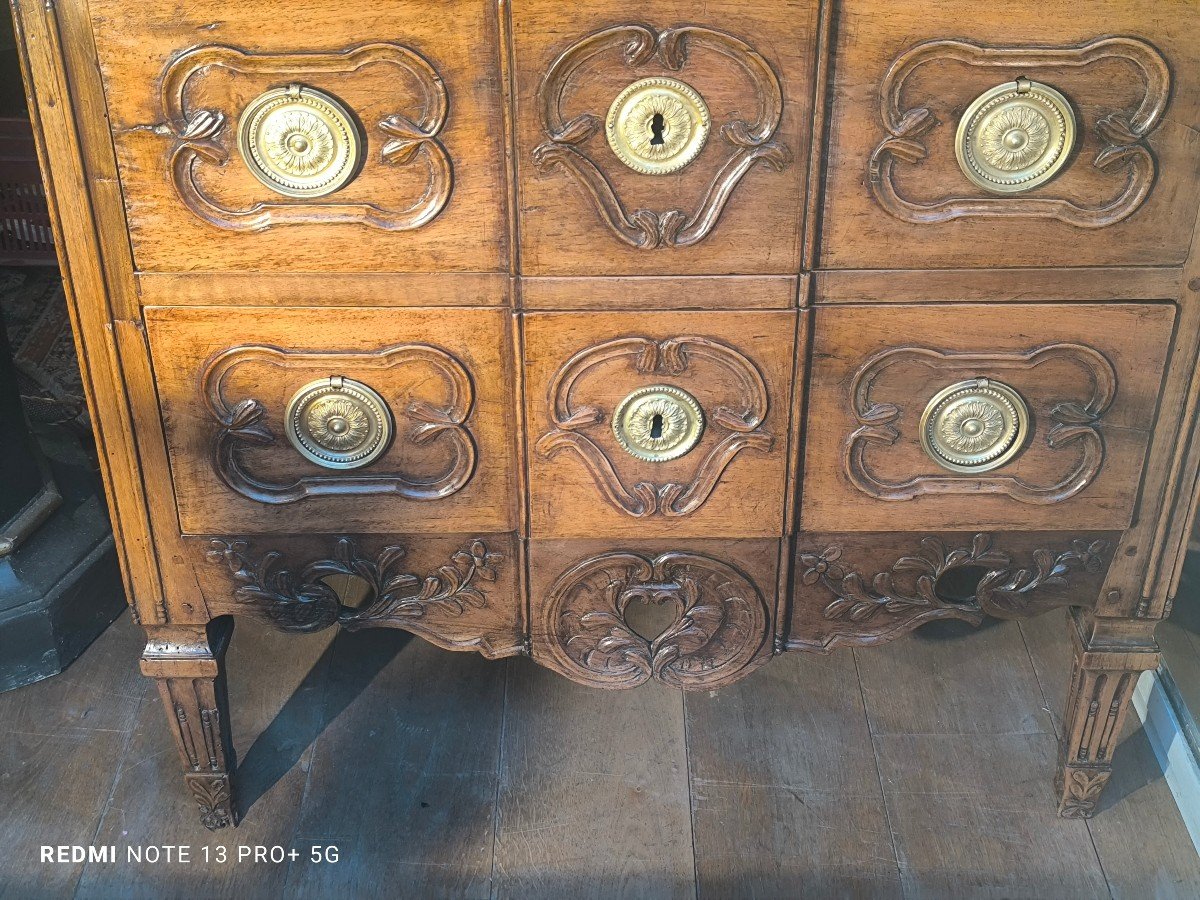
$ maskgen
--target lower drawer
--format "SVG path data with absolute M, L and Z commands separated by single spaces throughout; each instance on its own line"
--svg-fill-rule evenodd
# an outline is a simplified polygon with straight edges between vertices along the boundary
M 797 538 L 787 648 L 824 651 L 841 646 L 880 644 L 931 621 L 953 619 L 979 624 L 985 617 L 1007 618 L 1028 616 L 1069 605 L 1087 606 L 1096 600 L 1121 532 L 992 533 L 979 531 L 920 533 L 803 533 Z
M 811 531 L 1124 529 L 1132 517 L 1175 317 L 1172 304 L 1074 304 L 955 304 L 821 308 L 816 311 L 805 446 L 801 528 Z
M 244 537 L 233 535 L 186 538 L 196 576 L 211 616 L 234 614 L 257 616 L 288 632 L 316 632 L 336 623 L 349 630 L 367 627 L 393 627 L 412 632 L 448 650 L 475 650 L 492 659 L 524 652 L 524 604 L 520 588 L 520 543 L 512 533 L 484 535 L 277 535 Z
M 780 541 L 768 540 L 641 541 L 637 542 L 544 540 L 530 543 L 531 638 L 533 659 L 581 684 L 610 689 L 631 688 L 653 679 L 674 687 L 705 690 L 727 684 L 746 676 L 771 656 L 777 608 Z

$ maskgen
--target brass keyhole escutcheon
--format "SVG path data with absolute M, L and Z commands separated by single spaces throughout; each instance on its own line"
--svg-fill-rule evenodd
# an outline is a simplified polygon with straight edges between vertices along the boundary
M 708 108 L 699 93 L 681 80 L 665 77 L 651 77 L 634 82 L 621 91 L 611 105 L 606 122 L 606 133 L 609 145 L 618 158 L 628 167 L 643 174 L 659 175 L 676 171 L 688 165 L 702 150 L 707 140 L 711 122 Z
M 348 109 L 332 96 L 310 87 L 294 84 L 264 92 L 247 106 L 239 120 L 239 151 L 254 177 L 276 192 L 290 197 L 313 198 L 331 194 L 346 185 L 357 173 L 362 161 L 363 143 L 354 118 Z
M 990 89 L 972 102 L 961 118 L 956 137 L 956 153 L 962 172 L 976 185 L 992 193 L 1011 194 L 1029 191 L 1051 180 L 1068 161 L 1076 140 L 1076 118 L 1070 103 L 1065 96 L 1050 86 L 1022 78 Z
M 978 378 L 953 384 L 939 392 L 929 401 L 921 419 L 921 444 L 927 455 L 940 466 L 953 472 L 978 473 L 993 470 L 1010 461 L 1024 446 L 1029 433 L 1029 413 L 1027 404 L 1018 392 L 1006 384 L 985 378 Z
M 650 462 L 664 462 L 683 456 L 695 447 L 702 435 L 705 422 L 702 408 L 692 395 L 682 389 L 667 385 L 652 385 L 634 391 L 621 401 L 614 412 L 612 426 L 615 438 L 622 448 L 636 458 Z
M 304 385 L 290 399 L 285 411 L 285 432 L 290 442 L 304 457 L 325 468 L 346 470 L 363 467 L 374 461 L 387 450 L 394 430 L 393 418 L 386 401 L 374 390 L 363 383 L 339 376 L 333 376 Z

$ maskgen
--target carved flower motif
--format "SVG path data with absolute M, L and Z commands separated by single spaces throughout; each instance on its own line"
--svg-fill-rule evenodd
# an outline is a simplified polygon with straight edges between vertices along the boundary
M 300 110 L 293 110 L 269 117 L 263 135 L 264 148 L 272 163 L 282 171 L 294 177 L 308 177 L 327 167 L 335 158 L 335 143 L 334 136 L 329 127 L 316 116 Z
M 955 404 L 945 412 L 939 431 L 939 436 L 943 444 L 951 450 L 965 454 L 975 454 L 994 446 L 1005 432 L 1005 419 L 1000 409 L 991 403 L 976 398 Z
M 305 425 L 313 440 L 321 446 L 331 451 L 344 452 L 359 446 L 369 436 L 370 422 L 366 413 L 361 406 L 339 396 L 319 400 L 311 405 L 305 417 Z
M 626 122 L 626 138 L 631 149 L 640 157 L 657 161 L 673 156 L 686 144 L 694 127 L 691 114 L 685 105 L 676 98 L 660 93 L 646 95 L 629 110 Z M 656 116 L 661 116 L 661 128 L 655 129 Z
M 845 572 L 837 563 L 841 556 L 841 548 L 834 546 L 826 549 L 819 554 L 802 554 L 800 558 L 802 565 L 806 567 L 802 579 L 804 584 L 811 586 L 823 577 L 827 577 L 833 580 L 841 579 Z
M 1046 152 L 1050 142 L 1050 125 L 1046 118 L 1035 109 L 1028 106 L 1012 106 L 991 117 L 982 128 L 979 138 L 979 151 L 984 161 L 995 168 L 1007 172 L 1018 171 L 1034 163 Z

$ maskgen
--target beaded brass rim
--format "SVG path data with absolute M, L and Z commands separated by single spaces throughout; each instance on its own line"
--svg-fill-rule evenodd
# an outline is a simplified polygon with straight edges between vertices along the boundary
M 386 451 L 394 430 L 392 414 L 384 398 L 367 385 L 341 376 L 334 376 L 307 384 L 296 392 L 287 405 L 285 415 L 285 432 L 292 445 L 309 460 L 326 468 L 345 470 L 359 468 L 370 464 Z
M 1051 180 L 1068 161 L 1076 139 L 1076 119 L 1070 103 L 1064 95 L 1050 86 L 1025 79 L 1019 79 L 990 89 L 980 96 L 966 109 L 959 123 L 956 139 L 956 153 L 962 171 L 973 183 L 989 192 L 1007 194 L 1029 191 Z
M 671 173 L 688 165 L 702 150 L 707 140 L 711 121 L 707 106 L 698 92 L 681 80 L 665 77 L 651 77 L 634 82 L 621 91 L 611 105 L 606 122 L 607 140 L 614 153 L 628 167 L 643 174 L 658 175 Z
M 705 421 L 702 409 L 693 396 L 684 390 L 669 385 L 652 385 L 634 391 L 621 401 L 614 412 L 612 427 L 617 442 L 628 453 L 641 460 L 649 462 L 663 462 L 682 457 L 696 446 L 703 433 Z
M 339 190 L 357 174 L 362 160 L 363 144 L 354 118 L 348 109 L 332 96 L 312 88 L 293 84 L 264 92 L 247 106 L 239 120 L 239 150 L 251 173 L 263 184 L 285 196 L 307 198 L 324 196 Z
M 1017 391 L 1005 384 L 985 378 L 957 382 L 937 393 L 928 403 L 921 419 L 920 429 L 922 446 L 927 455 L 942 467 L 955 472 L 979 473 L 995 469 L 1007 463 L 1022 449 L 1029 431 L 1029 414 L 1027 404 Z

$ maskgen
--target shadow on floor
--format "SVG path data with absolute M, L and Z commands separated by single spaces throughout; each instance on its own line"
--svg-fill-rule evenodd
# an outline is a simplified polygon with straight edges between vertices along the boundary
M 414 637 L 409 633 L 387 629 L 375 629 L 361 632 L 339 631 L 273 720 L 254 742 L 237 768 L 239 812 L 244 816 L 251 807 L 298 763 L 304 753 L 320 735 L 359 695 Z M 328 678 L 329 672 L 335 664 L 339 665 L 338 678 Z

